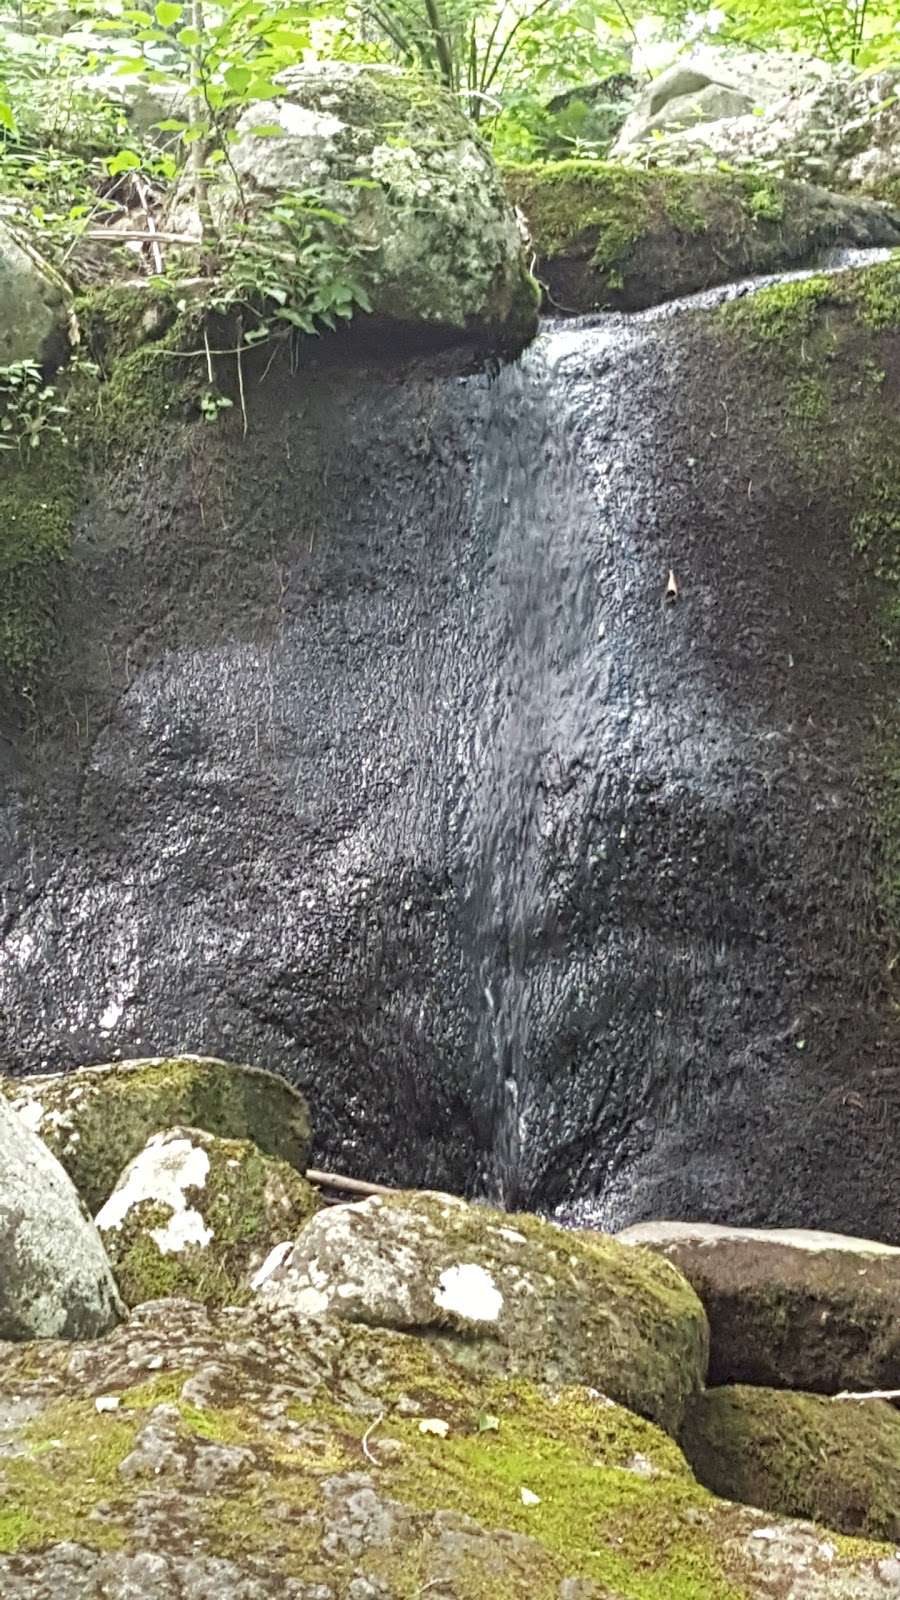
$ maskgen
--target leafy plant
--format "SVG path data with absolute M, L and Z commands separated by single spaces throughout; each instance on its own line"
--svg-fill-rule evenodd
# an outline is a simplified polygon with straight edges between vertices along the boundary
M 0 403 L 2 410 L 0 417 L 0 450 L 26 452 L 38 448 L 45 436 L 49 434 L 64 437 L 64 422 L 69 410 L 60 400 L 55 386 L 45 383 L 40 367 L 34 361 L 24 360 L 0 366 Z

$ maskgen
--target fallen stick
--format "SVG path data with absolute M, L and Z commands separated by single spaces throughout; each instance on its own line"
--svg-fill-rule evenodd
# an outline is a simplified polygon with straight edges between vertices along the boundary
M 402 1192 L 398 1189 L 332 1173 L 310 1169 L 305 1174 L 307 1181 L 314 1185 L 368 1196 L 379 1195 L 388 1196 Z
M 892 1400 L 900 1399 L 900 1389 L 854 1393 L 854 1392 L 842 1392 L 834 1396 L 835 1400 L 847 1401 Z

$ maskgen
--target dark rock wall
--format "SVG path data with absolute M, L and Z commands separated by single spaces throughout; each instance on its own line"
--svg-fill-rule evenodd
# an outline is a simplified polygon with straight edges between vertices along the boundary
M 878 728 L 896 698 L 895 671 L 881 649 L 873 597 L 831 478 L 812 493 L 786 447 L 783 398 L 709 318 L 552 329 L 518 368 L 470 373 L 455 358 L 281 371 L 250 385 L 251 420 L 158 440 L 85 508 L 59 654 L 35 708 L 6 720 L 0 745 L 0 1061 L 14 1072 L 180 1049 L 273 1065 L 309 1093 L 321 1159 L 372 1178 L 496 1193 L 527 1206 L 592 1200 L 587 1213 L 609 1226 L 656 1213 L 900 1235 L 900 1184 L 891 1168 L 898 1056 L 886 969 L 889 945 L 878 887 L 882 841 Z

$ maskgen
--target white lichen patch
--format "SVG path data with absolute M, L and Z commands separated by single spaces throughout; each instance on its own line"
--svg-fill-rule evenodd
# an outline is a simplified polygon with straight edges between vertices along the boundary
M 280 106 L 277 113 L 278 122 L 287 134 L 293 137 L 330 140 L 344 131 L 345 125 L 338 117 L 285 100 Z M 259 123 L 271 122 L 271 113 L 267 117 L 262 111 L 258 119 Z
M 163 1255 L 179 1252 L 189 1245 L 207 1246 L 213 1238 L 213 1231 L 207 1227 L 200 1213 L 186 1202 L 187 1190 L 205 1188 L 210 1166 L 208 1153 L 184 1137 L 172 1138 L 165 1133 L 153 1135 L 144 1150 L 127 1167 L 115 1189 L 96 1217 L 96 1225 L 102 1230 L 120 1229 L 128 1215 L 136 1206 L 146 1202 L 167 1208 L 172 1214 L 164 1225 L 148 1230 Z
M 468 1321 L 481 1322 L 497 1322 L 503 1307 L 503 1298 L 488 1270 L 476 1264 L 469 1263 L 452 1266 L 441 1272 L 438 1286 L 432 1298 L 437 1306 Z

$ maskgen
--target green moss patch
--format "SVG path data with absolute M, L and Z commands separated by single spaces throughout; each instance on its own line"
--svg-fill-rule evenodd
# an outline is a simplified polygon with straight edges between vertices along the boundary
M 900 1415 L 884 1402 L 853 1403 L 807 1394 L 741 1386 L 711 1390 L 691 1403 L 682 1436 L 685 1451 L 699 1479 L 714 1493 L 777 1513 L 813 1519 L 848 1534 L 895 1540 L 900 1536 Z
M 900 254 L 867 268 L 779 285 L 720 309 L 719 325 L 737 344 L 741 362 L 764 361 L 767 387 L 783 395 L 782 447 L 799 479 L 815 494 L 827 485 L 835 507 L 843 507 L 848 541 L 872 582 L 873 638 L 882 656 L 900 663 L 900 436 L 896 425 L 900 399 Z M 888 929 L 887 975 L 894 975 L 900 950 L 900 731 L 894 707 L 886 707 L 876 735 L 883 792 L 879 809 L 879 894 Z
M 304 1099 L 285 1079 L 263 1070 L 204 1058 L 182 1057 L 87 1068 L 66 1075 L 38 1076 L 22 1081 L 0 1079 L 0 1090 L 19 1108 L 29 1105 L 39 1133 L 70 1174 L 91 1215 L 97 1214 L 125 1167 L 142 1149 L 152 1134 L 183 1124 L 221 1137 L 250 1140 L 265 1154 L 279 1157 L 301 1173 L 307 1168 L 311 1141 L 309 1117 Z
M 576 160 L 506 168 L 507 191 L 526 216 L 550 306 L 565 310 L 638 309 L 740 277 L 774 271 L 813 260 L 817 252 L 841 240 L 854 244 L 887 228 L 874 207 L 844 201 L 816 188 L 763 174 L 646 170 L 604 162 Z

